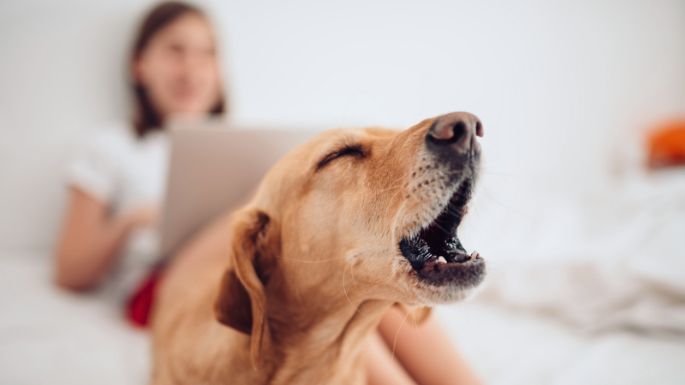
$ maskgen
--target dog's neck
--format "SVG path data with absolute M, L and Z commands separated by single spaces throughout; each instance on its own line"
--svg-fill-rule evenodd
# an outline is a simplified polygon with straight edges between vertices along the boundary
M 375 300 L 352 300 L 346 295 L 333 299 L 328 294 L 324 300 L 311 298 L 303 303 L 299 300 L 294 304 L 280 296 L 277 306 L 270 309 L 269 324 L 273 341 L 271 355 L 274 359 L 272 379 L 272 384 L 309 384 L 326 379 L 326 384 L 352 384 L 365 382 L 362 358 L 367 338 L 375 329 L 383 315 L 391 305 L 391 302 Z M 309 309 L 306 313 L 301 309 Z

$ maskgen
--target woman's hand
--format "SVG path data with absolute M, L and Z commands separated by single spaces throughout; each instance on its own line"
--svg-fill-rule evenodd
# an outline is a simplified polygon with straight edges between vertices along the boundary
M 110 218 L 107 204 L 76 188 L 71 188 L 70 193 L 70 202 L 62 234 L 56 250 L 55 277 L 56 283 L 60 286 L 71 290 L 82 291 L 90 289 L 96 286 L 106 274 L 127 239 L 130 232 L 137 228 L 154 225 L 158 217 L 158 209 L 154 207 L 147 207 L 134 210 L 115 218 Z
M 149 206 L 147 207 L 142 207 L 126 213 L 122 215 L 122 219 L 126 224 L 130 231 L 136 228 L 149 227 L 155 226 L 157 224 L 159 217 L 159 211 L 158 207 L 154 206 Z

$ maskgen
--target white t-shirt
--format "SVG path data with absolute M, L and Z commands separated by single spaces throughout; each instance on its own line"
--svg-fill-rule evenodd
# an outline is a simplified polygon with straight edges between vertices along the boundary
M 67 173 L 68 184 L 78 188 L 110 206 L 112 216 L 116 216 L 128 211 L 143 207 L 160 207 L 163 197 L 168 165 L 169 146 L 167 134 L 161 130 L 149 133 L 142 138 L 138 138 L 129 124 L 112 124 L 99 131 L 89 138 L 68 166 Z M 133 291 L 149 270 L 160 259 L 159 250 L 159 232 L 157 226 L 136 229 L 130 233 L 120 255 L 103 285 L 103 291 L 115 297 L 116 300 L 123 300 Z

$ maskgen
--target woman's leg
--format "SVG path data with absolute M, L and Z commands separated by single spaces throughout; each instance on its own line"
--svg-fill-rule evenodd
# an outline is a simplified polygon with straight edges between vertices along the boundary
M 399 361 L 402 366 L 417 383 L 423 385 L 440 385 L 444 384 L 457 385 L 480 385 L 481 383 L 465 361 L 459 355 L 434 316 L 429 316 L 420 326 L 412 326 L 407 324 L 405 316 L 398 310 L 393 308 L 386 313 L 379 326 L 379 330 L 387 348 Z

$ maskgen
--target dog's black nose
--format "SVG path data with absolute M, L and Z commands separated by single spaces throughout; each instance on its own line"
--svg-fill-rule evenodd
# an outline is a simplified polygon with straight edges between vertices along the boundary
M 436 118 L 426 134 L 426 141 L 429 149 L 441 152 L 453 152 L 462 153 L 471 150 L 472 146 L 475 146 L 475 136 L 483 136 L 482 122 L 475 115 L 465 112 L 453 112 Z

